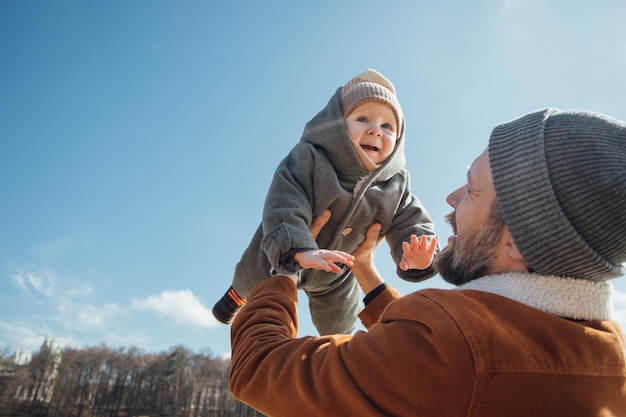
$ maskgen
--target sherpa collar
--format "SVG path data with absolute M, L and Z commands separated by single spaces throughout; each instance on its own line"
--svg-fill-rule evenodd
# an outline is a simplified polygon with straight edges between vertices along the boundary
M 579 320 L 609 320 L 612 313 L 611 296 L 613 286 L 609 283 L 554 276 L 524 273 L 506 273 L 497 275 L 485 276 L 458 287 L 457 290 L 478 290 L 503 296 L 557 316 Z

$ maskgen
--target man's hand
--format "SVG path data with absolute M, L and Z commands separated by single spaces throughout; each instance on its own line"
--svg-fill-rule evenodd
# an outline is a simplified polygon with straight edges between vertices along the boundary
M 385 236 L 380 234 L 382 226 L 377 223 L 373 223 L 368 229 L 365 240 L 361 243 L 353 253 L 354 259 L 354 264 L 351 269 L 355 277 L 363 292 L 367 294 L 385 282 L 380 275 L 377 270 L 374 263 L 374 254 L 377 248 Z
M 322 214 L 315 218 L 310 226 L 310 230 L 314 240 L 316 240 L 319 234 L 322 229 L 326 224 L 331 217 L 331 213 L 329 209 L 326 209 Z
M 368 229 L 365 240 L 362 242 L 352 254 L 354 257 L 354 263 L 363 265 L 368 264 L 373 264 L 374 260 L 374 254 L 377 248 L 384 238 L 380 233 L 382 226 L 378 223 L 373 223 Z
M 367 294 L 385 281 L 377 271 L 374 264 L 374 254 L 377 248 L 385 236 L 380 234 L 382 226 L 377 223 L 373 223 L 368 229 L 365 239 L 352 254 L 354 258 L 351 269 L 364 293 Z M 331 217 L 331 212 L 327 209 L 319 216 L 314 220 L 310 227 L 312 234 L 315 240 L 322 229 Z

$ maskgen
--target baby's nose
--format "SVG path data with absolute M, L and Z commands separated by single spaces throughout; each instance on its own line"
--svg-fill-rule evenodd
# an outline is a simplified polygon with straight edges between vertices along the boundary
M 375 135 L 379 135 L 381 134 L 381 130 L 379 126 L 375 125 L 371 125 L 369 129 L 369 133 Z

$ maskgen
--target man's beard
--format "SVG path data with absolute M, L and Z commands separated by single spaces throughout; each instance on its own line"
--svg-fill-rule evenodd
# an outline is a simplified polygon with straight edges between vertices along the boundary
M 500 241 L 504 224 L 501 212 L 496 202 L 493 206 L 487 223 L 484 227 L 463 237 L 456 236 L 454 241 L 437 254 L 435 261 L 435 268 L 445 281 L 454 285 L 458 286 L 487 275 L 490 271 L 496 255 L 497 247 Z M 456 233 L 456 222 L 455 213 L 451 213 L 445 217 Z

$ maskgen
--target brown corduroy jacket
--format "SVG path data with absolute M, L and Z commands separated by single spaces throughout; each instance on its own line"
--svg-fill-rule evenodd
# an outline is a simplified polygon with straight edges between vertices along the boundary
M 290 278 L 278 277 L 265 282 L 255 289 L 246 305 L 238 314 L 232 327 L 232 363 L 230 386 L 235 397 L 270 416 L 474 416 L 479 417 L 532 416 L 626 416 L 626 339 L 614 321 L 573 321 L 550 314 L 500 295 L 476 290 L 422 290 L 396 300 L 398 294 L 390 287 L 374 299 L 360 315 L 370 330 L 350 335 L 297 338 L 297 290 Z

